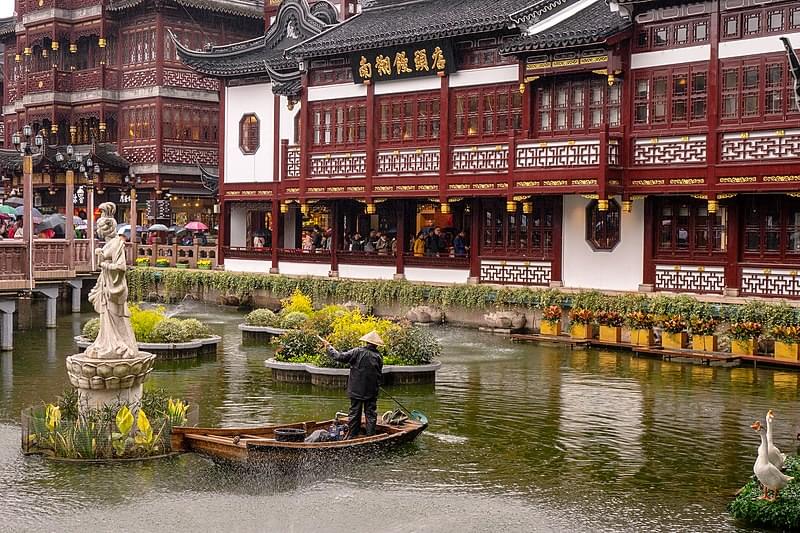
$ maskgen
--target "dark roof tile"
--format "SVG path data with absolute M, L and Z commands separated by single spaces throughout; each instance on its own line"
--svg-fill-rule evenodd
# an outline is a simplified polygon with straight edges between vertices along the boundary
M 263 4 L 263 0 L 170 0 L 174 3 L 181 6 L 199 9 L 231 15 L 262 19 L 264 10 Z M 111 0 L 107 8 L 110 11 L 120 11 L 135 7 L 145 2 L 145 0 Z
M 4 37 L 15 33 L 16 24 L 15 17 L 11 16 L 6 18 L 0 18 L 0 37 Z

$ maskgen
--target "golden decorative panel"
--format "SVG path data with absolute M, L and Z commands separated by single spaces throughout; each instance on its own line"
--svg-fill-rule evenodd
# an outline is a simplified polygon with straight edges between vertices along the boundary
M 718 179 L 719 183 L 753 183 L 757 182 L 757 178 L 753 176 L 748 177 L 722 177 Z
M 631 184 L 635 186 L 656 186 L 665 185 L 665 179 L 644 179 L 642 180 L 633 180 Z
M 800 181 L 800 175 L 783 175 L 781 176 L 764 176 L 763 179 L 764 182 L 795 182 Z
M 677 179 L 670 179 L 670 185 L 696 185 L 705 183 L 705 178 L 679 178 Z

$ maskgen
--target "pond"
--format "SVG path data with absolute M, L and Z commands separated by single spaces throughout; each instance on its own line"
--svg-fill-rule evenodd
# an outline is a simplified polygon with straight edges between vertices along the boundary
M 414 444 L 396 453 L 287 480 L 268 479 L 257 472 L 232 471 L 193 454 L 162 462 L 119 466 L 80 466 L 48 463 L 37 457 L 23 457 L 19 450 L 21 409 L 56 397 L 67 384 L 63 358 L 74 352 L 72 337 L 91 315 L 64 315 L 57 330 L 33 329 L 16 332 L 16 351 L 0 357 L 0 531 L 85 531 L 88 523 L 101 530 L 366 531 L 561 531 L 565 530 L 642 531 L 732 531 L 742 528 L 728 518 L 724 506 L 751 473 L 759 439 L 748 426 L 770 408 L 777 412 L 776 442 L 784 452 L 794 452 L 800 412 L 797 400 L 799 374 L 761 369 L 708 367 L 637 358 L 626 353 L 524 344 L 470 330 L 442 327 L 433 330 L 445 348 L 436 386 L 394 388 L 390 392 L 406 405 L 426 412 L 432 425 Z M 262 363 L 271 353 L 266 346 L 242 346 L 237 326 L 242 314 L 211 305 L 191 303 L 170 310 L 209 322 L 224 339 L 217 359 L 159 364 L 148 383 L 199 405 L 202 425 L 229 426 L 328 418 L 349 405 L 343 391 L 275 383 Z M 392 400 L 380 398 L 379 413 L 393 408 Z

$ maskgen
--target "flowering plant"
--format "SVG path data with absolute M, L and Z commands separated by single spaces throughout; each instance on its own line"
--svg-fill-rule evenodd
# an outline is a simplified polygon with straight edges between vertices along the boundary
M 693 335 L 706 336 L 712 335 L 714 334 L 719 323 L 719 321 L 713 318 L 704 318 L 699 317 L 690 319 L 690 328 Z
M 212 261 L 208 259 L 201 259 L 197 261 L 197 268 L 200 269 L 210 269 L 212 265 Z
M 135 262 L 137 267 L 138 266 L 149 266 L 151 261 L 149 257 L 138 257 Z
M 786 343 L 796 343 L 800 342 L 800 326 L 786 326 L 776 325 L 771 329 L 770 333 L 775 340 Z
M 633 329 L 649 329 L 654 325 L 655 319 L 654 315 L 640 311 L 634 311 L 627 314 L 626 319 L 629 326 Z
M 167 258 L 157 258 L 156 262 L 156 266 L 159 267 L 169 267 L 170 265 L 170 260 Z
M 738 340 L 749 340 L 758 338 L 762 334 L 763 326 L 760 322 L 745 321 L 743 322 L 737 322 L 730 324 L 729 333 L 732 338 Z
M 680 333 L 685 330 L 687 325 L 685 320 L 681 317 L 677 315 L 672 316 L 662 320 L 662 327 L 666 332 L 673 333 Z
M 552 305 L 547 307 L 543 311 L 543 316 L 542 320 L 551 323 L 557 323 L 561 321 L 562 314 L 562 310 L 560 306 Z
M 571 323 L 580 324 L 588 324 L 592 322 L 594 318 L 594 314 L 590 309 L 575 308 L 570 311 L 569 316 Z
M 596 314 L 597 321 L 601 325 L 611 327 L 621 327 L 624 322 L 624 318 L 620 313 L 613 311 L 601 311 Z

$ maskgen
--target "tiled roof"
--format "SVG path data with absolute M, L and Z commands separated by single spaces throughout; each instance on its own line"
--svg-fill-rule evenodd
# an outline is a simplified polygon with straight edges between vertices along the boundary
M 88 153 L 82 152 L 78 154 L 79 150 L 76 146 L 76 157 L 89 155 L 96 160 L 103 166 L 107 168 L 112 168 L 120 170 L 127 170 L 130 163 L 116 151 L 115 145 L 107 143 L 95 143 L 89 147 Z M 14 171 L 19 172 L 22 168 L 22 155 L 15 149 L 0 149 L 0 170 Z M 59 152 L 65 153 L 65 146 L 46 146 L 43 152 L 34 155 L 33 160 L 34 168 L 38 168 L 42 164 L 52 165 L 57 166 L 56 154 Z
M 514 24 L 510 15 L 537 8 L 547 14 L 548 10 L 572 0 L 401 0 L 373 0 L 367 3 L 360 14 L 351 18 L 316 37 L 294 48 L 289 52 L 300 57 L 316 57 L 360 50 L 432 40 L 462 35 L 493 31 L 510 27 Z
M 593 44 L 604 42 L 607 38 L 627 29 L 631 24 L 630 20 L 622 17 L 619 13 L 612 13 L 604 0 L 596 0 L 595 2 L 556 24 L 539 32 L 531 34 L 524 34 L 507 42 L 501 47 L 500 52 L 506 54 L 537 50 L 571 47 Z
M 239 16 L 259 19 L 263 19 L 263 0 L 169 0 L 180 6 Z M 138 6 L 146 1 L 144 0 L 111 0 L 107 8 L 110 11 L 120 11 Z
M 0 38 L 15 33 L 16 22 L 14 16 L 4 18 L 0 18 Z

